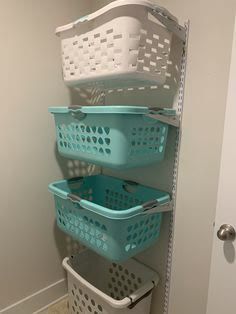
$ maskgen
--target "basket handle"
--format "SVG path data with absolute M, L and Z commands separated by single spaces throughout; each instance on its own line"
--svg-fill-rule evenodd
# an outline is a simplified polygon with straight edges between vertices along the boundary
M 83 199 L 79 197 L 79 196 L 72 193 L 68 193 L 67 198 L 68 199 L 74 203 L 81 203 L 79 202 Z
M 153 287 L 149 290 L 143 295 L 139 298 L 133 302 L 132 299 L 133 298 L 129 298 L 131 299 L 131 303 L 128 307 L 129 309 L 133 309 L 136 305 L 144 299 L 148 297 L 152 292 L 155 286 L 155 284 L 153 281 Z
M 173 201 L 171 200 L 169 200 L 163 203 L 160 203 L 158 200 L 154 199 L 156 200 L 151 200 L 141 205 L 143 209 L 143 211 L 137 215 L 146 215 L 158 213 L 171 211 L 173 207 Z
M 69 106 L 68 109 L 70 111 L 75 111 L 73 112 L 81 111 L 81 108 L 83 107 L 76 105 L 74 106 Z
M 67 179 L 68 182 L 76 182 L 84 179 L 84 177 L 82 176 L 77 176 L 79 177 L 75 177 Z
M 139 184 L 133 181 L 129 180 L 125 180 L 123 185 L 122 186 L 125 191 L 129 193 L 133 193 L 136 192 L 137 188 L 138 188 Z
M 86 117 L 86 113 L 85 113 L 80 109 L 83 107 L 79 106 L 70 106 L 69 105 L 68 110 L 71 114 L 73 117 L 74 118 L 80 121 L 81 120 L 82 120 Z

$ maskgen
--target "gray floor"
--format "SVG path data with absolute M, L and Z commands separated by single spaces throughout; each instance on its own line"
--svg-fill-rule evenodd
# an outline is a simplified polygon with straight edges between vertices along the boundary
M 66 297 L 65 299 L 64 299 L 57 303 L 51 306 L 46 310 L 45 309 L 42 313 L 41 311 L 40 314 L 69 314 L 68 309 L 67 303 L 68 301 Z

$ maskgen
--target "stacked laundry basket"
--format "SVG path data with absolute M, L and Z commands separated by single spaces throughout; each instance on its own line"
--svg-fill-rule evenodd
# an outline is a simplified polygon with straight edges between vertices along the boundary
M 163 213 L 172 209 L 171 195 L 167 192 L 144 186 L 138 183 L 100 174 L 57 181 L 49 184 L 49 190 L 54 195 L 58 228 L 85 245 L 88 249 L 75 256 L 64 259 L 63 264 L 68 274 L 69 306 L 70 313 L 91 313 L 95 314 L 132 313 L 149 314 L 152 289 L 158 282 L 158 275 L 152 270 L 131 258 L 151 245 L 159 238 Z M 61 39 L 63 78 L 66 84 L 71 87 L 94 87 L 102 89 L 157 85 L 163 86 L 171 74 L 172 63 L 169 59 L 173 36 L 183 41 L 183 33 L 175 18 L 166 10 L 147 1 L 137 0 L 117 0 L 101 9 L 70 24 L 57 28 L 56 33 Z M 100 166 L 118 170 L 144 166 L 162 161 L 165 157 L 165 148 L 168 142 L 168 116 L 175 119 L 175 112 L 161 108 L 151 108 L 128 103 L 126 106 L 89 106 L 51 107 L 49 110 L 55 117 L 57 146 L 60 154 L 67 158 L 86 161 Z

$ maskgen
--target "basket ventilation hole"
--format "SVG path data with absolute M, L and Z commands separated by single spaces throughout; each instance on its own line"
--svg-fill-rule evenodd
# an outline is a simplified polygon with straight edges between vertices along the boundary
M 78 313 L 88 313 L 99 314 L 103 313 L 103 309 L 101 305 L 96 303 L 94 300 L 95 299 L 90 299 L 89 295 L 83 292 L 81 288 L 78 290 L 77 290 L 80 295 L 80 298 L 77 294 L 76 297 L 77 298 L 73 300 L 74 302 L 73 306 L 72 304 L 71 307 L 72 311 Z
M 93 136 L 92 138 L 94 143 L 96 144 L 97 142 L 97 137 Z
M 123 51 L 119 47 L 123 47 L 122 34 L 115 33 L 113 28 L 108 28 L 103 34 L 95 33 L 85 37 L 76 37 L 69 42 L 63 45 L 63 72 L 65 79 L 70 79 L 71 76 L 74 79 L 80 78 L 92 75 L 97 72 L 119 71 L 123 61 L 121 61 L 120 55 Z M 162 34 L 158 35 L 148 31 L 145 29 L 141 29 L 139 33 L 135 33 L 129 34 L 130 44 L 130 64 L 131 68 L 136 65 L 133 54 L 137 55 L 138 59 L 141 59 L 142 65 L 146 64 L 146 69 L 142 68 L 140 70 L 151 72 L 154 72 L 154 69 L 159 68 L 159 65 L 151 65 L 150 60 L 154 61 L 156 57 L 162 55 L 165 62 L 165 64 L 168 60 L 171 43 L 169 37 Z M 148 58 L 141 56 L 139 48 L 142 47 L 151 52 L 151 57 Z M 156 73 L 154 74 L 162 76 L 165 75 L 165 71 L 161 71 L 161 73 Z M 154 47 L 158 47 L 155 52 L 150 50 Z
M 115 39 L 121 39 L 122 38 L 122 34 L 117 34 L 112 37 Z
M 103 129 L 100 127 L 98 127 L 98 132 L 99 134 L 103 134 Z
M 158 124 L 159 125 L 134 128 L 131 129 L 130 139 L 130 143 L 131 147 L 130 154 L 131 156 L 134 155 L 136 156 L 140 154 L 142 155 L 145 154 L 163 154 L 164 150 L 164 144 L 166 137 L 165 131 L 163 131 L 163 127 L 162 127 Z
M 110 281 L 109 279 L 108 286 L 109 292 L 111 297 L 117 300 L 121 300 L 122 299 L 130 293 L 132 293 L 138 289 L 142 283 L 142 279 L 122 266 L 115 263 L 112 263 L 112 264 L 109 269 L 110 277 Z
M 105 202 L 105 206 L 106 206 L 111 209 L 115 210 L 126 209 L 139 205 L 144 202 L 144 200 L 138 199 L 134 193 L 128 193 L 124 188 L 123 193 L 121 192 L 119 193 L 109 189 L 106 189 Z M 108 150 L 107 153 L 109 153 Z M 129 227 L 132 228 L 132 226 Z
M 78 124 L 73 122 L 72 124 L 66 125 L 62 124 L 57 127 L 58 141 L 58 145 L 61 149 L 76 151 L 80 151 L 84 153 L 93 154 L 97 154 L 102 155 L 106 154 L 107 158 L 111 154 L 111 150 L 105 146 L 110 146 L 111 138 L 107 137 L 110 133 L 110 129 L 111 128 L 107 127 L 87 126 L 83 124 Z M 105 135 L 106 137 L 100 137 Z
M 104 143 L 103 139 L 100 137 L 98 140 L 99 144 L 103 145 Z
M 87 215 L 81 216 L 81 213 L 78 217 L 76 209 L 75 211 L 73 203 L 67 200 L 63 200 L 58 197 L 56 200 L 56 207 L 60 210 L 62 214 L 58 217 L 57 221 L 60 226 L 68 232 L 68 230 L 74 234 L 76 234 L 76 237 L 84 239 L 94 247 L 104 251 L 108 251 L 108 246 L 107 242 L 108 240 L 106 235 L 108 230 L 106 225 L 102 224 L 98 221 L 94 220 L 91 216 Z M 78 195 L 85 199 L 92 200 L 93 190 L 91 189 L 85 189 Z M 79 289 L 78 294 L 82 295 L 82 291 L 83 290 Z M 76 291 L 74 289 L 74 294 Z
M 104 130 L 107 135 L 110 133 L 110 128 L 108 127 L 104 127 Z
M 147 240 L 151 240 L 156 238 L 159 234 L 160 228 L 160 216 L 159 214 L 155 214 L 150 217 L 142 219 L 139 223 L 139 224 L 135 225 L 134 228 L 131 225 L 127 227 L 127 231 L 126 242 L 127 240 L 125 247 L 126 252 L 132 251 L 132 250 L 136 249 L 144 244 Z

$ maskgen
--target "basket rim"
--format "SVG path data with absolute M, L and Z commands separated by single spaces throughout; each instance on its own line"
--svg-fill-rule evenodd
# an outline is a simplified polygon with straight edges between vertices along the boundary
M 150 110 L 147 106 L 132 106 L 117 105 L 113 106 L 83 106 L 79 107 L 75 106 L 74 108 L 72 107 L 64 107 L 66 106 L 60 107 L 49 107 L 48 111 L 53 114 L 58 114 L 62 113 L 63 114 L 73 112 L 80 112 L 90 114 L 133 114 L 138 115 L 136 114 L 143 115 L 147 114 L 151 111 Z
M 150 9 L 159 11 L 171 21 L 177 24 L 178 24 L 178 19 L 169 12 L 169 11 L 162 7 L 147 0 L 116 0 L 103 7 L 96 11 L 90 14 L 84 16 L 71 23 L 61 26 L 57 27 L 54 34 L 59 35 L 63 32 L 74 28 L 77 24 L 85 22 L 96 18 L 103 14 L 104 14 L 115 8 L 126 5 L 140 5 L 142 6 Z
M 127 220 L 132 218 L 138 215 L 148 215 L 149 212 L 145 213 L 145 209 L 143 205 L 138 205 L 127 209 L 121 210 L 113 210 L 103 206 L 87 200 L 81 198 L 78 200 L 71 200 L 69 192 L 65 192 L 59 185 L 70 183 L 71 179 L 67 180 L 62 180 L 56 181 L 48 185 L 48 189 L 51 193 L 65 200 L 69 200 L 74 203 L 79 205 L 81 207 L 78 209 L 82 209 L 90 211 L 97 215 L 102 216 L 109 219 L 116 220 Z M 164 204 L 170 200 L 170 196 L 167 192 L 141 185 L 138 185 L 138 188 L 145 188 L 150 189 L 160 194 L 159 198 L 154 199 L 160 204 Z M 93 176 L 89 176 L 84 178 L 86 179 L 94 177 L 103 178 L 109 178 L 116 181 L 123 185 L 127 182 L 117 178 L 101 175 L 95 175 Z M 72 181 L 75 183 L 79 182 L 79 180 L 85 179 L 81 177 Z M 154 200 L 149 200 L 152 201 Z
M 120 300 L 114 299 L 108 295 L 104 292 L 97 288 L 89 282 L 75 270 L 72 267 L 69 262 L 69 257 L 64 257 L 62 264 L 64 269 L 84 286 L 95 293 L 107 303 L 111 306 L 115 308 L 126 308 L 134 302 L 142 297 L 145 293 L 153 288 L 158 285 L 160 279 L 158 273 L 152 269 L 133 258 L 131 258 L 128 262 L 136 263 L 150 272 L 152 272 L 152 280 L 150 280 L 145 283 L 138 289 L 129 295 Z M 86 249 L 81 252 L 77 254 L 77 256 L 82 255 L 95 254 L 90 250 Z

